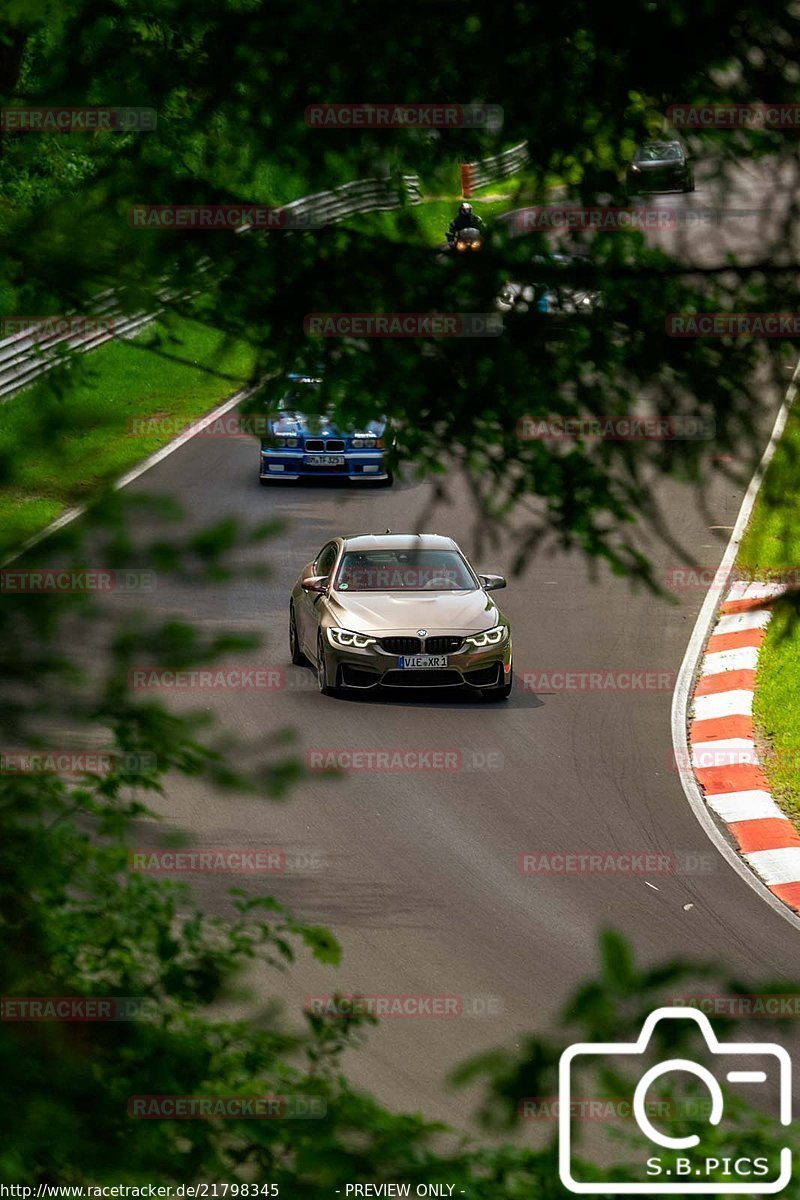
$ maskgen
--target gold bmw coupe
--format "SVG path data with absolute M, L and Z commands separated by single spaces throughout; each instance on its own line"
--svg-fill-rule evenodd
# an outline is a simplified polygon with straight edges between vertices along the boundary
M 453 539 L 433 534 L 394 534 L 336 537 L 323 546 L 313 562 L 306 564 L 291 593 L 289 620 L 289 638 L 292 663 L 315 667 L 320 691 L 327 696 L 341 690 L 424 688 L 456 688 L 476 691 L 484 700 L 503 701 L 512 691 L 512 642 L 509 622 L 488 593 L 507 586 L 502 575 L 477 575 Z

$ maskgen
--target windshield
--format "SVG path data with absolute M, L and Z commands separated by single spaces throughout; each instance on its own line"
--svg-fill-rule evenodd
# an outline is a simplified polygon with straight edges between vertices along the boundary
M 677 143 L 650 143 L 641 148 L 637 153 L 636 158 L 639 161 L 654 161 L 677 160 L 681 158 L 682 154 L 680 145 Z
M 461 556 L 456 551 L 440 550 L 412 550 L 380 550 L 361 552 L 346 552 L 343 556 L 334 587 L 341 591 L 362 591 L 473 590 L 480 585 Z
M 309 403 L 318 404 L 319 383 L 317 381 L 293 384 L 280 400 L 278 407 L 280 411 L 305 410 Z

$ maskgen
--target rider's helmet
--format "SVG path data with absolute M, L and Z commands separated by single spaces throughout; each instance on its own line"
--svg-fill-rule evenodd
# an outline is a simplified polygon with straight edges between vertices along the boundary
M 462 202 L 459 211 L 460 215 L 467 216 L 471 216 L 473 211 L 472 205 L 466 202 Z

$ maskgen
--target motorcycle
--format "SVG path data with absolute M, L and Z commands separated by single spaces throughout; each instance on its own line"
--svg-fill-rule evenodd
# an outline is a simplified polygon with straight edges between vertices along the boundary
M 483 240 L 483 236 L 481 232 L 478 228 L 470 226 L 458 230 L 456 234 L 448 238 L 447 246 L 448 250 L 461 252 L 476 251 L 481 249 Z

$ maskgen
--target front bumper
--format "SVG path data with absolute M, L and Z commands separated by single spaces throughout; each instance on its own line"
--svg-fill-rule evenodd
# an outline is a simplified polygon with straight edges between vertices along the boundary
M 390 654 L 373 646 L 362 649 L 333 647 L 325 638 L 329 678 L 339 687 L 368 690 L 380 687 L 400 690 L 412 688 L 463 688 L 478 690 L 500 686 L 510 681 L 512 658 L 511 636 L 505 643 L 481 649 L 471 648 L 448 654 L 447 668 L 401 668 L 399 655 Z
M 302 450 L 280 449 L 261 451 L 259 476 L 262 481 L 295 481 L 301 479 L 326 478 L 347 479 L 355 482 L 384 481 L 390 477 L 384 463 L 383 451 L 344 451 L 338 456 L 344 458 L 344 464 L 332 466 L 328 465 L 315 466 L 307 463 L 308 453 Z
M 683 192 L 689 184 L 692 175 L 686 170 L 680 170 L 673 168 L 664 168 L 653 170 L 644 169 L 638 172 L 627 172 L 627 187 L 629 191 L 642 193 Z

